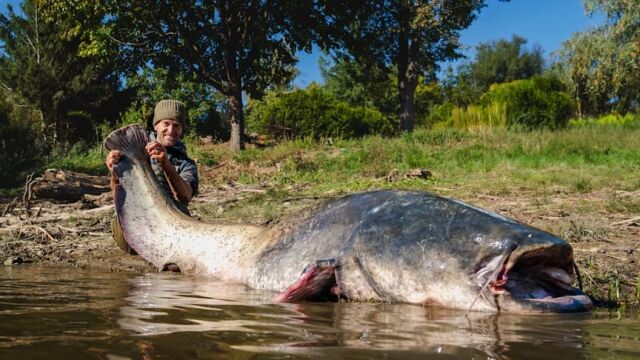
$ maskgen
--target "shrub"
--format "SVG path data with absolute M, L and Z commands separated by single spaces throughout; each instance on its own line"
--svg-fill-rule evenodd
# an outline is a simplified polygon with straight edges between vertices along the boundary
M 337 99 L 331 94 L 316 86 L 311 86 L 304 90 L 296 90 L 281 94 L 270 94 L 261 101 L 252 101 L 247 105 L 246 122 L 248 131 L 266 133 L 277 138 L 296 138 L 311 137 L 317 139 L 325 137 L 351 138 L 372 134 L 388 135 L 392 133 L 396 127 L 393 120 L 370 106 L 353 107 L 347 103 Z
M 552 77 L 535 77 L 525 80 L 519 80 L 507 83 L 495 84 L 481 97 L 480 104 L 485 107 L 497 104 L 502 104 L 506 107 L 507 127 L 521 127 L 529 129 L 540 128 L 555 129 L 565 127 L 574 111 L 574 104 L 564 85 L 559 79 Z

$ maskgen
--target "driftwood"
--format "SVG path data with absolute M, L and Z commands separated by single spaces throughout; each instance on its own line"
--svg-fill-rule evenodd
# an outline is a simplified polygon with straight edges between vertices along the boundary
M 67 201 L 76 201 L 81 200 L 84 194 L 98 195 L 110 191 L 109 180 L 108 176 L 93 176 L 75 172 L 52 169 L 47 169 L 43 176 L 33 179 L 29 187 L 30 192 L 35 198 L 60 200 Z
M 69 219 L 82 220 L 89 220 L 99 218 L 114 211 L 114 205 L 110 204 L 96 208 L 87 210 L 68 212 L 64 212 L 44 215 L 36 218 L 31 218 L 23 219 L 17 216 L 15 216 L 0 218 L 0 229 L 7 228 L 13 226 L 19 226 L 48 223 L 53 222 L 60 223 L 61 221 L 65 221 Z

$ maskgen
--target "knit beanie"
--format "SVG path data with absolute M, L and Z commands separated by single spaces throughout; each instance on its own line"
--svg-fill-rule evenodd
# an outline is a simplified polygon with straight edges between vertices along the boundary
M 172 119 L 177 121 L 181 123 L 184 130 L 187 126 L 187 112 L 186 107 L 181 101 L 166 99 L 168 100 L 162 100 L 157 103 L 154 110 L 153 125 L 154 126 L 162 120 L 168 119 Z

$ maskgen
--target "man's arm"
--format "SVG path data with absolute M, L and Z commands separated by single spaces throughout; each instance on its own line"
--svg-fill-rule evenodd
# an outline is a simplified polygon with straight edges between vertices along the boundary
M 157 160 L 163 170 L 168 183 L 175 197 L 182 203 L 186 205 L 189 203 L 193 196 L 193 190 L 190 184 L 185 181 L 178 173 L 169 160 L 166 154 L 166 148 L 157 141 L 151 141 L 146 147 L 147 150 L 151 158 Z
M 193 196 L 193 189 L 178 173 L 171 163 L 167 160 L 168 165 L 161 165 L 172 191 L 178 200 L 182 203 L 186 205 L 189 203 Z

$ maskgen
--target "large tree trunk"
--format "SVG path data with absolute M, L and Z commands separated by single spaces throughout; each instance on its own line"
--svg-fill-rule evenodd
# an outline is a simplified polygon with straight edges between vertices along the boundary
M 231 124 L 230 147 L 233 151 L 239 151 L 244 149 L 244 121 L 242 99 L 241 90 L 236 90 L 233 95 L 229 97 L 230 105 L 230 120 Z
M 414 98 L 419 72 L 417 64 L 412 60 L 418 48 L 415 39 L 410 43 L 410 26 L 408 16 L 408 10 L 404 8 L 399 11 L 399 20 L 400 30 L 399 34 L 398 67 L 398 80 L 399 110 L 400 130 L 408 132 L 413 131 L 415 115 Z
M 399 113 L 400 125 L 402 131 L 410 132 L 414 130 L 415 116 L 414 96 L 417 85 L 417 80 L 418 78 L 415 64 L 411 62 L 407 66 L 404 72 L 398 74 L 398 80 L 400 108 Z

